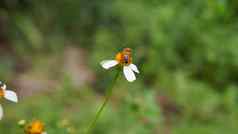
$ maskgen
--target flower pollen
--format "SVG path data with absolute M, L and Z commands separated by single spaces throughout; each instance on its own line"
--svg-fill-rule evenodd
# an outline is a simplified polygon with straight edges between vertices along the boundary
M 0 87 L 0 98 L 4 96 L 4 94 L 5 94 L 3 89 Z

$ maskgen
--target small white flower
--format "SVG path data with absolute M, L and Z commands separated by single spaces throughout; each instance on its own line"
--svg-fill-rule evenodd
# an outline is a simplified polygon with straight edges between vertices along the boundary
M 19 126 L 25 126 L 26 122 L 26 120 L 22 119 L 23 120 L 19 120 L 18 123 Z
M 132 64 L 131 49 L 129 48 L 125 48 L 123 51 L 116 54 L 115 60 L 105 60 L 100 63 L 104 69 L 109 69 L 117 65 L 122 65 L 123 67 L 123 72 L 126 79 L 130 82 L 132 82 L 136 80 L 136 77 L 134 72 L 139 73 L 139 71 L 136 65 Z
M 8 90 L 6 89 L 6 85 L 0 81 L 0 98 L 2 98 L 2 97 L 10 101 L 17 103 L 18 102 L 18 98 L 15 92 L 10 90 Z M 3 109 L 1 105 L 0 106 L 0 121 L 2 119 L 3 115 Z

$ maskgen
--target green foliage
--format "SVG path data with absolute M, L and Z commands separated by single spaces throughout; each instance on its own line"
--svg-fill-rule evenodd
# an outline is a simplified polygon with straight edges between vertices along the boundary
M 33 63 L 33 67 L 38 65 L 40 56 L 46 59 L 51 56 L 62 55 L 66 47 L 71 46 L 83 48 L 87 53 L 86 61 L 97 77 L 95 86 L 85 85 L 86 90 L 91 91 L 80 90 L 79 92 L 73 91 L 69 80 L 62 82 L 63 88 L 50 94 L 35 95 L 26 99 L 18 105 L 12 105 L 5 107 L 6 117 L 0 124 L 0 132 L 20 133 L 21 129 L 15 126 L 16 122 L 22 118 L 28 119 L 39 118 L 45 121 L 49 133 L 66 134 L 66 129 L 57 126 L 57 122 L 66 118 L 70 120 L 77 133 L 81 133 L 94 115 L 97 107 L 103 99 L 98 99 L 96 90 L 106 88 L 110 81 L 112 73 L 101 69 L 98 63 L 104 59 L 113 59 L 115 54 L 123 48 L 128 47 L 133 48 L 133 62 L 139 66 L 140 73 L 136 82 L 131 84 L 121 79 L 114 91 L 114 97 L 99 121 L 93 133 L 114 134 L 126 133 L 133 134 L 164 133 L 167 128 L 174 134 L 214 134 L 221 134 L 226 133 L 233 134 L 237 133 L 238 103 L 238 35 L 237 28 L 238 2 L 234 0 L 210 0 L 206 1 L 170 0 L 136 0 L 132 1 L 124 0 L 102 0 L 98 1 L 74 0 L 64 0 L 52 1 L 44 0 L 38 1 L 22 0 L 15 0 L 15 4 L 3 0 L 0 13 L 5 19 L 6 26 L 4 34 L 9 42 L 9 46 L 13 49 L 9 53 L 5 52 L 0 58 L 1 62 L 0 69 L 0 78 L 9 81 L 15 77 L 15 68 L 20 60 L 26 60 Z M 168 103 L 176 108 L 178 112 L 165 108 L 158 100 L 158 96 L 166 96 Z M 65 75 L 59 75 L 63 80 Z M 84 94 L 78 96 L 74 94 Z M 165 123 L 169 119 L 169 124 Z

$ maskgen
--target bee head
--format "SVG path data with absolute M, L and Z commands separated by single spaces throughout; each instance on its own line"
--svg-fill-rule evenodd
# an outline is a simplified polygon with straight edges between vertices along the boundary
M 124 48 L 123 51 L 127 53 L 131 53 L 131 49 L 129 48 Z

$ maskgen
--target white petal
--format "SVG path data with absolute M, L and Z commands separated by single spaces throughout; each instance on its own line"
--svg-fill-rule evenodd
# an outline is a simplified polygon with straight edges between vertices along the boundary
M 134 72 L 139 73 L 139 71 L 136 65 L 132 64 L 129 65 L 129 66 Z
M 4 98 L 8 99 L 9 100 L 14 102 L 18 102 L 18 98 L 15 92 L 8 90 L 6 90 L 5 93 Z
M 47 134 L 47 132 L 42 132 L 42 134 Z
M 134 73 L 132 69 L 128 66 L 124 66 L 123 69 L 124 74 L 126 78 L 129 82 L 134 82 L 132 81 L 136 80 L 135 74 Z
M 100 63 L 101 64 L 103 68 L 108 69 L 118 64 L 118 61 L 114 60 L 105 60 Z
M 1 105 L 0 106 L 0 121 L 2 119 L 3 115 L 3 109 Z

